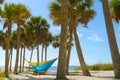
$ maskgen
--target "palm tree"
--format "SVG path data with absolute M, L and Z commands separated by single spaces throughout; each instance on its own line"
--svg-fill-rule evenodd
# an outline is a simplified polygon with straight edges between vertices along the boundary
M 45 61 L 47 61 L 47 47 L 52 43 L 53 37 L 51 33 L 49 32 L 48 31 L 44 42 L 45 43 L 43 43 L 45 47 Z
M 109 6 L 110 4 L 110 9 L 112 17 L 112 19 L 113 19 L 117 22 L 119 22 L 120 20 L 120 0 L 111 0 Z
M 19 43 L 20 39 L 20 27 L 21 25 L 25 25 L 25 20 L 30 17 L 31 13 L 30 15 L 30 11 L 25 5 L 21 4 L 16 4 L 14 5 L 15 9 L 14 7 L 15 14 L 14 12 L 15 16 L 14 17 L 15 23 L 16 23 L 18 27 L 17 28 L 17 49 L 16 53 L 17 51 L 16 56 L 16 60 L 15 64 L 14 73 L 17 74 L 18 72 L 18 67 L 19 57 L 19 53 L 20 41 Z
M 29 62 L 33 61 L 32 60 L 33 53 L 34 47 L 31 47 L 31 53 Z M 30 64 L 29 66 L 29 72 L 30 70 Z
M 68 0 L 69 6 L 68 4 L 69 10 L 68 16 L 69 20 L 68 19 L 69 32 L 71 33 L 70 35 L 74 34 L 75 41 L 76 45 L 77 52 L 79 59 L 79 61 L 81 64 L 82 71 L 84 75 L 89 76 L 90 74 L 85 63 L 82 53 L 81 47 L 79 43 L 80 43 L 78 39 L 78 37 L 76 27 L 79 25 L 77 24 L 82 24 L 86 25 L 84 26 L 85 28 L 87 24 L 90 20 L 91 19 L 94 17 L 95 13 L 95 11 L 91 9 L 91 7 L 93 3 L 93 1 L 91 0 Z M 61 20 L 60 16 L 61 10 L 60 12 L 61 8 L 61 0 L 57 0 L 56 2 L 51 3 L 50 7 L 49 5 L 50 11 L 50 17 L 53 21 L 53 24 L 58 25 L 60 25 Z M 76 4 L 79 3 L 81 4 Z
M 6 77 L 10 76 L 8 74 L 8 62 L 9 62 L 8 58 L 10 45 L 11 37 L 11 30 L 13 22 L 14 17 L 13 10 L 14 8 L 11 6 L 14 4 L 5 4 L 3 10 L 1 12 L 1 17 L 2 17 L 4 21 L 4 25 L 2 26 L 5 28 L 7 28 L 5 39 L 6 37 L 5 42 L 6 40 L 6 48 L 5 61 L 5 77 Z
M 43 62 L 43 58 L 44 50 L 44 44 L 42 44 L 42 49 L 41 58 L 41 62 Z
M 24 68 L 25 60 L 25 55 L 26 47 L 28 47 L 28 43 L 29 43 L 26 37 L 25 29 L 26 30 L 25 28 L 27 27 L 21 27 L 20 30 L 20 34 L 21 44 L 20 42 L 22 49 L 23 47 L 23 52 L 22 63 L 21 61 L 22 65 L 22 72 L 24 72 Z
M 70 73 L 68 72 L 69 70 L 69 68 L 70 56 L 73 43 L 72 44 L 73 39 L 72 34 L 72 30 L 69 30 L 69 35 L 70 35 L 68 39 L 69 39 L 67 46 L 67 51 L 68 49 L 67 54 L 67 61 L 66 70 L 66 74 Z
M 32 16 L 28 22 L 27 21 L 28 27 L 28 31 L 32 34 L 31 37 L 32 39 L 33 37 L 34 42 L 32 44 L 33 46 L 37 46 L 37 62 L 39 62 L 39 45 L 43 43 L 45 38 L 46 38 L 46 32 L 48 32 L 49 25 L 46 20 L 47 19 L 42 18 L 39 16 Z
M 59 48 L 60 44 L 60 35 L 56 35 L 54 36 L 53 37 L 52 46 L 55 48 Z
M 29 60 L 30 62 L 32 61 L 33 51 L 36 45 L 35 45 L 35 42 L 36 42 L 37 38 L 35 38 L 35 31 L 34 31 L 34 27 L 30 25 L 32 24 L 32 21 L 29 21 L 27 22 L 27 26 L 24 28 L 24 38 L 23 38 L 23 42 L 24 42 L 24 51 L 26 46 L 29 50 L 31 50 L 30 60 Z M 30 65 L 29 65 L 29 70 L 30 70 Z M 25 52 L 24 55 L 25 55 Z M 22 58 L 25 59 L 25 58 Z M 23 62 L 23 63 L 25 63 Z M 23 60 L 24 61 L 24 60 Z
M 25 60 L 25 53 L 26 49 L 24 45 L 24 49 L 23 58 L 22 64 L 23 62 L 22 67 L 22 72 L 24 72 L 24 68 Z
M 47 47 L 48 47 L 51 42 L 52 44 L 52 38 L 53 38 L 51 33 L 49 32 L 44 33 L 47 34 L 44 36 L 46 36 L 43 41 L 42 44 L 42 50 L 41 57 L 41 61 L 44 61 L 44 58 L 46 62 L 47 60 Z M 44 51 L 45 49 L 45 53 Z
M 67 43 L 67 30 L 68 26 L 67 28 L 68 24 L 68 1 L 66 0 L 62 0 L 61 11 L 61 21 L 62 19 L 61 24 L 61 29 L 60 42 L 59 55 L 58 66 L 56 80 L 68 80 L 66 77 L 66 57 Z
M 25 56 L 24 58 L 25 54 L 21 52 L 24 52 L 22 50 L 24 49 L 26 41 L 25 42 L 25 37 L 24 26 L 20 27 L 20 45 L 21 49 L 20 58 L 20 65 L 19 72 L 24 72 L 21 70 L 23 70 L 22 66 L 23 68 L 22 64 L 23 65 L 22 63 L 24 63 Z M 22 55 L 23 55 L 23 56 L 22 57 Z
M 23 56 L 22 58 L 23 54 L 22 51 L 23 47 L 21 45 L 21 49 L 20 53 L 21 51 L 20 56 L 20 61 L 19 72 L 22 72 L 22 60 Z
M 72 41 L 72 35 L 71 35 L 69 36 L 68 36 L 67 49 L 67 59 L 66 70 L 66 74 L 68 74 L 69 65 L 70 57 L 71 49 L 73 44 Z M 55 35 L 57 36 L 53 36 L 52 46 L 55 48 L 59 48 L 60 44 L 60 40 L 58 39 L 60 39 L 60 35 Z M 71 33 L 70 32 L 70 34 L 71 34 Z
M 5 44 L 4 32 L 1 30 L 0 31 L 0 46 L 2 46 L 2 48 Z
M 49 44 L 48 41 L 48 36 L 50 39 L 48 32 L 49 34 L 48 28 L 49 30 L 49 25 L 45 19 L 43 19 L 42 26 L 43 24 L 43 28 L 41 28 L 40 35 L 41 33 L 41 37 L 40 41 L 41 39 L 42 50 L 41 57 L 41 61 L 43 61 L 43 56 L 44 54 L 43 53 L 45 48 L 45 54 L 46 52 L 47 49 L 46 49 Z M 42 40 L 42 38 L 43 38 L 43 39 Z
M 12 65 L 12 57 L 13 53 L 12 53 L 14 46 L 15 48 L 16 42 L 16 31 L 12 31 L 11 36 L 10 49 L 10 57 L 9 55 L 10 59 L 9 58 L 10 62 L 9 60 L 10 63 L 9 64 L 10 66 L 9 71 L 11 71 Z
M 9 66 L 9 71 L 12 71 L 11 67 L 12 69 L 12 57 L 13 53 L 12 52 L 12 48 L 10 48 L 10 51 L 9 56 L 10 54 L 9 59 L 9 64 L 10 68 Z
M 0 0 L 0 4 L 3 4 L 4 0 Z
M 114 70 L 114 73 L 116 78 L 120 78 L 120 63 L 119 60 L 120 62 L 120 57 L 117 44 L 116 41 L 114 30 L 111 17 L 110 14 L 110 10 L 108 2 L 108 0 L 101 0 L 102 2 L 103 10 L 105 19 L 107 32 L 109 43 L 111 53 Z
M 78 0 L 74 1 L 74 5 L 75 3 L 73 10 L 72 14 L 74 14 L 70 17 L 72 18 L 70 22 L 71 23 L 70 27 L 73 31 L 74 36 L 75 40 L 76 47 L 79 59 L 79 61 L 81 64 L 82 71 L 85 76 L 90 76 L 90 74 L 88 70 L 85 62 L 84 59 L 82 52 L 82 51 L 79 40 L 76 28 L 76 26 L 80 23 L 85 25 L 86 28 L 86 26 L 89 21 L 89 20 L 93 18 L 95 14 L 95 11 L 91 9 L 90 9 L 92 5 L 92 0 L 88 0 L 84 2 L 81 2 L 84 4 L 80 5 L 76 4 L 79 2 L 77 1 Z M 80 12 L 81 14 L 82 15 L 79 14 Z
M 72 43 L 72 35 L 70 35 L 68 36 L 67 49 L 67 61 L 66 70 L 66 74 L 68 74 L 69 65 L 70 57 L 71 49 L 73 44 Z M 53 37 L 52 46 L 55 48 L 59 48 L 60 46 L 60 35 L 56 35 L 54 36 Z M 70 34 L 71 34 L 71 33 L 70 32 Z
M 28 37 L 27 38 L 30 38 L 28 40 L 30 40 L 29 44 L 31 45 L 31 48 L 35 47 L 36 46 L 36 44 L 39 45 L 39 43 L 38 43 L 38 38 L 37 38 L 38 32 L 36 30 L 38 29 L 35 29 L 35 27 L 40 26 L 39 24 L 40 22 L 41 17 L 37 16 L 37 17 L 34 17 L 34 16 L 30 17 L 30 20 L 27 22 L 28 27 L 26 29 L 27 34 L 29 34 L 27 35 Z M 39 48 L 37 47 L 37 62 L 39 62 Z M 29 35 L 29 36 L 28 35 Z M 31 54 L 32 55 L 32 54 Z
M 20 33 L 21 31 L 20 36 L 21 44 L 20 42 L 22 49 L 23 47 L 23 54 L 21 62 L 22 61 L 21 63 L 23 64 L 21 64 L 22 68 L 21 67 L 21 72 L 24 72 L 24 68 L 25 60 L 25 56 L 26 52 L 25 54 L 26 50 L 26 46 L 28 49 L 28 43 L 29 43 L 26 37 L 25 28 L 26 27 L 21 27 L 20 30 L 21 28 Z

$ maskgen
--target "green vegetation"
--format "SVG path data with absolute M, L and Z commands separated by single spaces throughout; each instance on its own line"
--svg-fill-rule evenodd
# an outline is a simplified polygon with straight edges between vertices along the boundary
M 33 69 L 29 69 L 31 70 L 27 70 L 27 72 L 33 72 Z
M 4 72 L 0 72 L 0 80 L 4 80 L 5 74 Z
M 0 80 L 5 80 L 5 79 L 0 77 Z
M 102 70 L 113 70 L 113 65 L 108 63 L 109 64 L 105 64 L 99 63 L 97 64 L 96 64 L 88 66 L 88 69 L 91 70 L 99 70 L 97 71 Z M 75 68 L 74 70 L 81 70 L 80 66 L 79 68 Z
M 24 70 L 25 56 L 25 50 L 28 49 L 31 51 L 30 62 L 32 61 L 33 51 L 35 49 L 37 49 L 37 62 L 39 62 L 39 56 L 41 56 L 41 61 L 47 61 L 47 49 L 49 45 L 53 44 L 54 49 L 55 48 L 59 47 L 59 56 L 57 74 L 57 78 L 61 79 L 66 78 L 66 72 L 68 73 L 68 71 L 64 72 L 69 69 L 68 68 L 72 46 L 72 40 L 75 40 L 74 41 L 81 66 L 81 68 L 76 68 L 73 70 L 82 70 L 84 76 L 90 76 L 90 74 L 88 70 L 113 70 L 114 65 L 114 73 L 116 78 L 120 78 L 120 60 L 119 55 L 120 57 L 119 51 L 116 40 L 115 35 L 113 24 L 111 18 L 117 22 L 118 24 L 120 20 L 120 0 L 105 0 L 101 0 L 103 8 L 103 10 L 106 26 L 106 30 L 108 37 L 109 46 L 113 64 L 102 64 L 100 63 L 88 66 L 88 68 L 89 69 L 87 69 L 82 50 L 80 43 L 79 37 L 77 33 L 77 28 L 79 25 L 87 28 L 88 26 L 87 25 L 90 20 L 93 19 L 96 13 L 92 8 L 93 2 L 93 0 L 57 0 L 51 3 L 50 2 L 49 11 L 50 11 L 49 16 L 53 21 L 53 25 L 61 25 L 60 39 L 59 40 L 59 36 L 52 36 L 52 34 L 49 30 L 50 26 L 45 18 L 43 18 L 40 16 L 34 16 L 31 14 L 31 10 L 25 5 L 20 3 L 16 4 L 11 3 L 9 4 L 5 3 L 2 9 L 2 6 L 0 6 L 0 20 L 4 26 L 0 27 L 6 30 L 4 31 L 0 30 L 0 45 L 4 50 L 5 48 L 5 72 L 1 72 L 0 75 L 0 80 L 4 80 L 4 77 L 9 77 L 9 69 L 11 72 L 12 62 L 12 57 L 13 53 L 12 50 L 16 48 L 16 57 L 15 62 L 14 73 L 17 74 L 18 72 L 18 63 L 20 63 L 19 70 L 19 72 L 23 72 Z M 17 25 L 17 29 L 13 31 L 12 28 L 14 27 L 13 24 Z M 4 0 L 0 0 L 0 4 L 1 4 L 5 1 Z M 40 53 L 39 46 L 43 47 L 42 48 Z M 67 35 L 71 35 L 70 36 L 67 41 Z M 109 9 L 109 5 L 108 1 L 110 2 L 110 7 Z M 67 66 L 66 69 L 65 68 L 67 62 Z M 28 71 L 32 72 L 32 69 Z M 22 50 L 24 50 L 24 54 L 22 53 L 23 51 Z M 20 50 L 21 49 L 21 54 L 20 52 L 19 54 Z M 110 14 L 111 11 L 111 16 Z M 10 65 L 10 70 L 9 68 Z

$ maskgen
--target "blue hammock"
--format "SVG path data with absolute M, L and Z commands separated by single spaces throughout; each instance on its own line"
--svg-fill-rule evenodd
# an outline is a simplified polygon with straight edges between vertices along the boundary
M 58 59 L 56 58 L 45 62 L 42 62 L 41 64 L 35 65 L 29 63 L 31 62 L 28 62 L 35 72 L 39 72 L 46 71 L 51 67 L 51 65 Z M 37 63 L 36 62 L 36 64 L 37 64 Z

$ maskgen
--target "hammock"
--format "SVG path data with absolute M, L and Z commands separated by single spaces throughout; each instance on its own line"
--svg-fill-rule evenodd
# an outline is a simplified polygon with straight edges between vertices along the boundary
M 50 61 L 35 63 L 37 62 L 28 62 L 35 72 L 38 72 L 47 71 L 51 66 L 57 59 L 56 57 L 55 59 L 49 60 Z

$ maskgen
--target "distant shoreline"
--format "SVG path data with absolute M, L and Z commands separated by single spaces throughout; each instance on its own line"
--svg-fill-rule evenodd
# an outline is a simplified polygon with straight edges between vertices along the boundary
M 48 69 L 49 71 L 52 70 L 56 71 L 57 70 L 57 66 L 52 66 Z M 69 66 L 69 70 L 72 70 L 79 67 L 81 66 Z M 3 72 L 4 71 L 4 67 L 6 66 L 0 66 L 0 72 Z M 13 70 L 13 67 L 12 68 Z
M 89 70 L 95 71 L 93 70 L 97 71 L 102 70 L 104 71 L 109 70 L 113 70 L 113 65 L 109 63 L 106 64 L 102 63 L 96 63 L 98 64 L 89 65 L 87 66 Z M 69 70 L 81 70 L 80 66 L 69 66 Z M 57 66 L 52 66 L 47 70 L 52 71 L 57 71 Z M 4 70 L 4 66 L 0 66 L 0 72 L 3 72 Z M 24 68 L 27 70 L 28 68 L 28 66 Z M 14 68 L 15 67 L 12 67 L 12 72 Z

